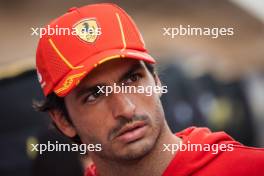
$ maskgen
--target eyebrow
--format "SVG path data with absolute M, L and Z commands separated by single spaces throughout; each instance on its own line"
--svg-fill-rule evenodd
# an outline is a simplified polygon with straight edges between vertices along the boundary
M 80 88 L 80 90 L 78 90 L 75 97 L 76 97 L 76 99 L 80 98 L 83 94 L 96 91 L 98 90 L 98 86 L 103 86 L 106 84 L 102 83 L 101 83 L 87 87 Z M 123 74 L 122 75 L 118 80 L 118 84 L 119 83 L 126 79 L 133 73 L 140 69 L 144 68 L 141 62 L 139 62 L 134 65 L 127 71 Z

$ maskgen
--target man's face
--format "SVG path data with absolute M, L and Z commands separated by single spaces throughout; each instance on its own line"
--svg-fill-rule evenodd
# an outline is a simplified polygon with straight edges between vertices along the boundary
M 135 86 L 155 86 L 160 84 L 158 78 L 152 75 L 148 70 L 143 62 L 131 59 L 115 59 L 99 66 L 90 73 L 80 83 L 70 94 L 65 97 L 65 103 L 77 134 L 79 135 L 83 143 L 88 144 L 102 144 L 102 150 L 94 154 L 104 159 L 117 160 L 126 160 L 137 159 L 142 157 L 149 153 L 156 143 L 163 128 L 164 124 L 164 113 L 160 102 L 159 95 L 154 93 L 150 96 L 143 93 L 112 93 L 107 96 L 99 91 L 98 86 L 113 86 L 115 82 L 116 85 Z

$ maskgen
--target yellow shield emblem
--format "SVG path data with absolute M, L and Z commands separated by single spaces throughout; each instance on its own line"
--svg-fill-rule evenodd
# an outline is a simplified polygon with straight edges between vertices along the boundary
M 82 40 L 89 43 L 93 43 L 101 33 L 101 31 L 97 24 L 97 23 L 95 19 L 85 19 L 80 21 L 74 26 L 76 33 L 76 35 Z

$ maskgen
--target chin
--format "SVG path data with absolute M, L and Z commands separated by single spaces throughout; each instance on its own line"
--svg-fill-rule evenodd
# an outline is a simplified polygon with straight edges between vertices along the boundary
M 130 143 L 125 146 L 121 149 L 116 152 L 116 158 L 119 158 L 119 160 L 137 160 L 142 158 L 149 154 L 151 152 L 155 145 L 155 140 L 153 140 L 141 139 L 141 140 Z

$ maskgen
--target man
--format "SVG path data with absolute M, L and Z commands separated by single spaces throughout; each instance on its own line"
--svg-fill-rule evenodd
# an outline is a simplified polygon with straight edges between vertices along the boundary
M 145 92 L 105 92 L 110 87 L 118 86 L 125 87 L 156 87 L 152 90 L 161 90 L 161 83 L 152 65 L 156 62 L 147 52 L 142 38 L 134 23 L 124 10 L 113 4 L 96 4 L 77 8 L 72 8 L 67 13 L 53 21 L 45 28 L 71 28 L 71 35 L 62 35 L 58 33 L 50 35 L 46 34 L 40 39 L 37 51 L 36 62 L 39 80 L 46 98 L 45 102 L 37 105 L 40 111 L 48 111 L 56 127 L 65 135 L 82 144 L 100 144 L 102 149 L 88 152 L 94 162 L 93 170 L 87 170 L 87 175 L 114 176 L 132 175 L 143 176 L 149 175 L 154 176 L 189 176 L 213 176 L 250 175 L 258 176 L 263 174 L 264 150 L 246 147 L 240 144 L 223 132 L 212 133 L 206 128 L 199 128 L 191 127 L 175 135 L 170 130 L 165 120 L 160 98 L 162 91 L 154 91 L 150 96 Z

